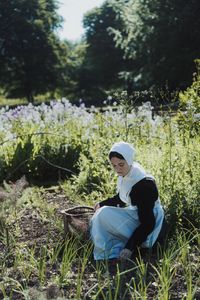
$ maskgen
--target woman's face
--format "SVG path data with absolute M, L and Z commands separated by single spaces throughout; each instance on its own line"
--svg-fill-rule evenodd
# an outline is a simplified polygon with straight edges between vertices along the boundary
M 112 157 L 111 160 L 110 160 L 113 167 L 116 172 L 119 176 L 126 176 L 130 170 L 131 167 L 127 164 L 126 160 L 117 158 L 118 157 Z

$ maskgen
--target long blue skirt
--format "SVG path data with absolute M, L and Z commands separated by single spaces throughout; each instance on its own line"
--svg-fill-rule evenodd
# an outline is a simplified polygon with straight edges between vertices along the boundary
M 121 251 L 125 246 L 128 240 L 131 236 L 135 230 L 140 224 L 137 210 L 130 206 L 125 208 L 114 207 L 110 206 L 104 206 L 96 211 L 91 221 L 90 228 L 90 232 L 92 240 L 94 244 L 94 259 L 98 260 L 116 258 L 118 258 Z M 155 242 L 161 229 L 162 224 L 164 216 L 164 212 L 159 202 L 154 208 L 154 214 L 156 221 L 154 229 L 148 236 L 146 240 L 142 245 L 142 247 L 151 248 Z

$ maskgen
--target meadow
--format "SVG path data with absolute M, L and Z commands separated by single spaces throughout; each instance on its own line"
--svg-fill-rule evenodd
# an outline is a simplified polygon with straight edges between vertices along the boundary
M 200 154 L 199 115 L 191 104 L 184 110 L 173 112 L 169 110 L 164 113 L 156 113 L 149 101 L 135 108 L 125 102 L 106 106 L 103 111 L 94 107 L 86 108 L 83 103 L 76 107 L 64 98 L 49 104 L 18 106 L 13 110 L 5 107 L 0 110 L 0 178 L 2 185 L 2 191 L 7 191 L 7 197 L 0 201 L 0 299 L 119 299 L 185 299 L 190 300 L 200 298 L 199 259 L 200 239 L 199 230 Z M 113 143 L 120 140 L 128 141 L 135 146 L 137 153 L 136 160 L 142 164 L 156 179 L 168 224 L 168 233 L 165 246 L 153 252 L 140 253 L 124 267 L 120 263 L 114 275 L 109 272 L 107 263 L 96 265 L 92 257 L 92 245 L 89 239 L 77 234 L 64 239 L 61 209 L 79 204 L 93 206 L 97 202 L 115 194 L 116 177 L 108 161 L 108 151 Z M 30 185 L 22 192 L 9 182 L 14 182 L 25 175 Z

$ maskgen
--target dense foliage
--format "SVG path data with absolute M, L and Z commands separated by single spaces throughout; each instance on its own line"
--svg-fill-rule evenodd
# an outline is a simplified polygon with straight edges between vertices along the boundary
M 146 0 L 141 1 L 129 0 L 124 5 L 124 1 L 113 1 L 118 21 L 122 24 L 119 29 L 112 25 L 110 31 L 114 34 L 116 43 L 124 52 L 124 56 L 130 59 L 132 67 L 128 70 L 128 74 L 130 81 L 132 78 L 133 89 L 137 86 L 144 88 L 148 88 L 154 86 L 163 86 L 167 84 L 170 89 L 179 88 L 185 88 L 190 82 L 191 76 L 195 69 L 194 60 L 199 57 L 200 45 L 200 41 L 198 31 L 200 25 L 198 16 L 200 11 L 200 4 L 198 0 L 191 1 L 159 0 L 150 1 Z
M 120 29 L 121 23 L 116 18 L 116 13 L 112 4 L 106 3 L 101 7 L 97 8 L 87 13 L 84 18 L 84 23 L 86 39 L 88 45 L 85 59 L 88 66 L 89 64 L 88 73 L 91 77 L 94 86 L 101 87 L 105 89 L 109 89 L 113 86 L 119 86 L 120 80 L 118 74 L 123 67 L 124 63 L 123 56 L 123 51 L 115 46 L 115 42 L 112 35 L 110 35 L 109 30 L 110 26 L 114 26 Z
M 49 91 L 53 92 L 60 87 L 63 80 L 66 80 L 67 68 L 66 59 L 67 61 L 67 52 L 65 44 L 60 42 L 54 31 L 61 25 L 61 19 L 56 12 L 57 6 L 55 0 L 47 1 L 34 0 L 32 1 L 23 0 L 25 1 L 6 1 L 0 0 L 0 62 L 1 66 L 0 73 L 0 84 L 4 89 L 8 97 L 26 97 L 28 101 L 33 101 L 34 96 Z
M 21 175 L 25 174 L 30 181 L 45 183 L 55 182 L 70 177 L 70 190 L 82 198 L 88 198 L 92 201 L 96 198 L 103 198 L 113 194 L 115 179 L 108 163 L 107 154 L 109 148 L 116 140 L 127 140 L 135 145 L 137 152 L 137 159 L 157 178 L 162 198 L 166 207 L 170 212 L 170 219 L 174 217 L 176 221 L 181 222 L 184 215 L 184 222 L 188 223 L 187 219 L 194 223 L 198 220 L 195 216 L 199 190 L 199 167 L 199 128 L 196 124 L 196 114 L 191 115 L 191 110 L 185 111 L 185 119 L 180 117 L 182 113 L 172 118 L 169 113 L 162 117 L 158 115 L 152 115 L 151 105 L 147 103 L 137 109 L 131 108 L 127 109 L 125 105 L 108 109 L 102 114 L 96 108 L 85 109 L 83 103 L 80 107 L 72 106 L 66 99 L 56 102 L 52 102 L 50 106 L 44 105 L 34 107 L 30 104 L 26 107 L 21 106 L 13 110 L 2 109 L 0 117 L 1 125 L 0 138 L 1 142 L 0 159 L 1 163 L 0 176 L 1 180 L 17 179 Z
M 191 82 L 192 75 L 195 70 L 194 60 L 199 58 L 200 45 L 199 34 L 199 20 L 200 2 L 196 0 L 191 1 L 159 0 L 148 1 L 150 0 L 105 1 L 101 6 L 86 13 L 83 19 L 85 33 L 81 40 L 74 43 L 67 41 L 60 41 L 56 33 L 62 22 L 56 10 L 59 4 L 56 0 L 46 1 L 41 0 L 7 1 L 0 0 L 0 61 L 1 65 L 0 74 L 0 92 L 9 97 L 25 97 L 31 102 L 37 95 L 48 93 L 48 97 L 60 96 L 75 100 L 82 98 L 86 100 L 86 103 L 102 104 L 102 99 L 114 90 L 126 90 L 130 95 L 136 90 L 150 89 L 154 90 L 167 88 L 171 91 L 177 89 L 185 89 Z
M 0 177 L 5 190 L 0 189 L 0 298 L 13 300 L 54 298 L 55 299 L 96 299 L 100 296 L 104 299 L 176 299 L 182 299 L 187 295 L 188 299 L 198 298 L 199 272 L 199 186 L 200 176 L 199 127 L 196 122 L 197 114 L 189 108 L 185 112 L 185 118 L 180 119 L 181 111 L 175 115 L 167 112 L 161 116 L 155 113 L 150 103 L 145 103 L 136 109 L 129 106 L 123 93 L 123 105 L 105 107 L 104 113 L 93 107 L 86 109 L 83 104 L 79 107 L 74 106 L 65 99 L 45 105 L 35 107 L 31 104 L 11 110 L 4 108 L 0 110 Z M 152 255 L 137 257 L 126 266 L 118 264 L 118 269 L 114 276 L 107 274 L 108 264 L 94 265 L 92 258 L 92 243 L 80 235 L 63 240 L 63 226 L 60 211 L 65 208 L 79 204 L 93 205 L 98 201 L 115 194 L 116 178 L 108 160 L 108 152 L 112 144 L 120 139 L 133 143 L 137 151 L 136 159 L 151 173 L 155 176 L 165 210 L 168 223 L 168 234 L 165 248 Z M 11 190 L 17 185 L 8 184 L 9 180 L 19 179 L 24 173 L 30 184 L 21 196 L 18 189 Z M 4 195 L 7 188 L 6 199 L 2 198 L 2 192 Z M 42 187 L 34 186 L 39 183 Z

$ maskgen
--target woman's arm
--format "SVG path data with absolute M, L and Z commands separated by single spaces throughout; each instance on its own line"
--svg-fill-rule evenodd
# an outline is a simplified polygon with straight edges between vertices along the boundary
M 100 207 L 106 206 L 125 207 L 125 203 L 119 198 L 119 194 L 115 195 L 114 197 L 110 198 L 107 199 L 100 202 L 99 203 Z
M 144 178 L 144 179 L 137 183 L 132 189 L 131 194 L 130 192 L 131 202 L 132 204 L 137 206 L 138 208 L 138 213 L 139 219 L 141 223 L 138 227 L 133 233 L 132 235 L 128 241 L 125 247 L 126 248 L 132 251 L 134 251 L 137 247 L 138 246 L 144 242 L 149 234 L 153 231 L 155 224 L 155 219 L 153 211 L 155 201 L 158 199 L 158 191 L 154 180 L 150 178 Z

